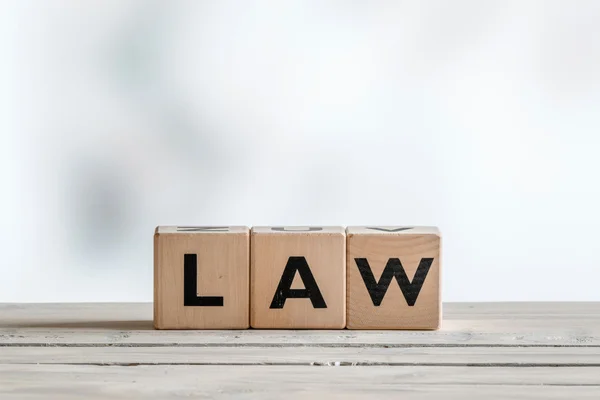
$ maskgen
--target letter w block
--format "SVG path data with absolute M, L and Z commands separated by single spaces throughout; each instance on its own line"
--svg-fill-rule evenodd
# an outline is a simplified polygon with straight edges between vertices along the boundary
M 364 226 L 366 227 L 347 227 L 347 329 L 438 329 L 441 321 L 440 265 L 440 231 L 434 227 L 396 227 Z

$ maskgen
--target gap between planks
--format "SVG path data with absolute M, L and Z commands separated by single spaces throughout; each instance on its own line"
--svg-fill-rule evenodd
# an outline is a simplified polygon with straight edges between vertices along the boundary
M 38 348 L 7 347 L 0 349 L 0 364 L 97 365 L 107 366 L 112 365 L 132 366 L 145 365 L 274 365 L 319 366 L 427 366 L 538 367 L 600 367 L 600 350 L 585 348 L 543 348 L 521 349 L 470 348 L 464 349 L 442 348 L 401 348 L 383 349 L 313 348 L 298 352 L 292 352 L 284 348 L 198 348 L 80 348 L 58 348 L 54 347 Z
M 279 362 L 237 363 L 218 362 L 206 363 L 173 362 L 169 363 L 150 362 L 146 363 L 110 363 L 112 362 L 100 363 L 89 362 L 81 363 L 22 363 L 16 362 L 9 365 L 38 365 L 42 364 L 52 366 L 52 365 L 67 366 L 81 366 L 116 367 L 163 366 L 266 366 L 319 367 L 424 367 L 455 367 L 498 368 L 600 368 L 600 363 L 592 364 L 580 364 L 574 363 L 570 364 L 556 363 L 531 363 L 527 364 L 515 363 L 404 363 L 352 362 L 311 362 L 307 363 Z
M 0 348 L 5 347 L 54 347 L 77 348 L 101 348 L 105 347 L 138 348 L 172 348 L 255 348 L 271 347 L 269 348 L 600 348 L 600 345 L 594 344 L 589 345 L 551 344 L 495 344 L 467 343 L 463 344 L 453 343 L 392 343 L 388 344 L 380 343 L 118 343 L 74 343 L 4 342 L 0 342 Z

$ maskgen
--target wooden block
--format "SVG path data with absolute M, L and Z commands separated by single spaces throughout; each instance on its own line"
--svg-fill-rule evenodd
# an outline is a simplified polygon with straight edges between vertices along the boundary
M 434 227 L 347 227 L 347 329 L 438 329 L 441 321 L 440 248 L 440 231 Z
M 345 325 L 346 261 L 346 239 L 345 230 L 341 227 L 253 227 L 251 237 L 251 327 L 256 328 L 307 329 L 343 329 Z
M 249 325 L 249 227 L 227 226 L 229 227 L 157 227 L 154 238 L 154 326 L 158 329 L 247 329 Z

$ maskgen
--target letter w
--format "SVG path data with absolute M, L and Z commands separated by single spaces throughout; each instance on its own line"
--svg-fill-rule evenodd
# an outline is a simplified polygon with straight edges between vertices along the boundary
M 433 262 L 433 258 L 422 258 L 411 282 L 408 278 L 399 258 L 390 258 L 387 263 L 378 283 L 376 282 L 372 271 L 366 258 L 355 258 L 356 263 L 374 306 L 380 306 L 391 282 L 393 277 L 395 277 L 408 305 L 413 306 L 415 304 L 429 270 Z

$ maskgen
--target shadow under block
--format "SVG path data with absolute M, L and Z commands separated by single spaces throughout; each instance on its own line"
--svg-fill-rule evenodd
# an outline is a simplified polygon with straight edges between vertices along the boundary
M 252 328 L 274 329 L 344 329 L 346 314 L 345 308 L 346 278 L 346 239 L 345 230 L 341 227 L 253 227 L 251 237 L 251 324 Z
M 441 321 L 440 266 L 440 231 L 434 227 L 347 227 L 347 329 L 438 329 Z
M 249 325 L 249 227 L 157 227 L 154 239 L 154 325 L 156 329 L 247 329 Z

